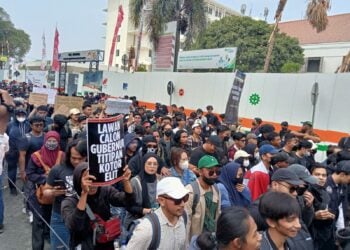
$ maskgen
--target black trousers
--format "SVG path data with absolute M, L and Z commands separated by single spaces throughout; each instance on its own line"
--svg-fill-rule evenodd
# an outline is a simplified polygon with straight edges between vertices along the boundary
M 50 224 L 51 213 L 52 207 L 51 205 L 44 205 L 40 207 L 42 208 L 42 213 L 41 216 L 45 219 L 46 223 L 34 212 L 33 214 L 32 233 L 32 249 L 35 250 L 43 250 L 44 248 L 44 242 L 46 238 L 50 243 L 49 239 L 50 235 L 50 230 L 48 226 L 46 224 Z

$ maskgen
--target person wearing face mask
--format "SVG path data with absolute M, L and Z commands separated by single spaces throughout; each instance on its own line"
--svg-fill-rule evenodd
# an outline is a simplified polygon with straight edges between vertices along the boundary
M 50 224 L 50 219 L 51 215 L 52 205 L 44 205 L 39 203 L 35 194 L 35 190 L 37 186 L 46 184 L 47 177 L 52 167 L 59 164 L 63 163 L 64 156 L 64 152 L 61 151 L 59 146 L 60 138 L 59 134 L 55 131 L 51 131 L 46 133 L 44 139 L 44 144 L 41 149 L 33 153 L 26 169 L 26 175 L 28 179 L 32 184 L 33 189 L 30 196 L 28 198 L 32 207 L 33 212 L 32 235 L 32 244 L 33 250 L 40 250 L 44 249 L 44 239 L 49 237 L 49 230 L 46 224 Z M 40 218 L 43 217 L 46 223 Z
M 221 174 L 218 179 L 219 183 L 217 184 L 221 194 L 221 209 L 223 210 L 228 207 L 235 206 L 248 207 L 251 202 L 251 197 L 249 189 L 243 184 L 243 169 L 239 164 L 234 162 L 230 162 L 223 167 L 221 171 Z
M 152 135 L 147 135 L 143 137 L 142 144 L 142 149 L 138 151 L 137 152 L 130 160 L 128 164 L 129 168 L 131 171 L 133 177 L 139 174 L 143 167 L 142 163 L 142 159 L 145 154 L 148 153 L 152 153 L 157 154 L 158 152 L 158 145 L 156 140 L 154 136 Z M 157 157 L 158 164 L 158 168 L 157 173 L 164 175 L 170 175 L 169 170 L 166 166 L 164 162 L 161 158 Z
M 246 172 L 244 179 L 245 179 L 245 183 L 249 188 L 252 195 L 252 201 L 256 200 L 259 196 L 267 191 L 270 183 L 270 179 L 271 163 L 271 159 L 278 151 L 271 145 L 267 144 L 262 146 L 259 150 L 261 161 L 256 165 Z
M 221 211 L 221 196 L 220 191 L 215 183 L 220 175 L 220 165 L 216 158 L 210 155 L 204 155 L 198 162 L 199 177 L 193 182 L 186 186 L 189 191 L 189 199 L 186 205 L 186 211 L 188 215 L 187 235 L 187 239 L 191 240 L 193 236 L 196 236 L 200 234 L 204 231 L 212 232 L 216 232 L 216 223 Z
M 179 178 L 183 184 L 183 185 L 187 185 L 195 180 L 196 180 L 196 175 L 188 168 L 189 166 L 189 160 L 187 152 L 183 149 L 179 148 L 173 148 L 171 151 L 171 163 L 172 167 L 170 168 L 171 174 L 171 176 Z
M 17 190 L 15 186 L 17 173 L 17 169 L 19 161 L 19 146 L 25 142 L 26 138 L 26 134 L 30 132 L 31 128 L 29 123 L 26 118 L 27 112 L 23 109 L 16 109 L 15 112 L 15 119 L 9 123 L 7 128 L 6 133 L 9 137 L 9 144 L 10 148 L 8 153 L 6 155 L 6 159 L 8 166 L 8 171 L 9 183 L 10 191 L 11 195 L 17 195 Z
M 238 150 L 235 155 L 234 158 L 234 162 L 239 164 L 242 168 L 243 172 L 243 174 L 248 170 L 249 170 L 251 166 L 250 163 L 250 159 L 249 161 L 250 154 L 243 150 Z
M 60 148 L 63 150 L 65 150 L 67 146 L 68 143 L 72 141 L 72 132 L 67 122 L 67 117 L 64 115 L 60 114 L 56 114 L 53 119 L 54 123 L 48 126 L 46 131 L 44 132 L 51 131 L 56 131 L 60 136 Z

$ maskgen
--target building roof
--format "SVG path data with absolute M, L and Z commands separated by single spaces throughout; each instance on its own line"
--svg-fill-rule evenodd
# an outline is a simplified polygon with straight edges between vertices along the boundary
M 329 22 L 327 28 L 323 31 L 319 33 L 316 32 L 316 29 L 312 28 L 311 24 L 306 20 L 291 21 L 289 22 L 283 22 L 279 24 L 280 33 L 281 32 L 285 33 L 290 36 L 298 39 L 301 45 L 310 44 L 330 43 L 343 42 L 350 42 L 350 24 L 350 13 L 348 14 L 343 14 L 331 16 L 328 17 Z

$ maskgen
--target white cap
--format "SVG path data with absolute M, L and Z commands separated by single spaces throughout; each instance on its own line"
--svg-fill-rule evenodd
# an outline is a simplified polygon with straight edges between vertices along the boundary
M 69 111 L 70 115 L 74 115 L 79 114 L 81 113 L 79 109 L 75 108 L 74 108 Z
M 192 124 L 192 129 L 193 129 L 199 126 L 201 127 L 202 125 L 202 123 L 200 119 L 196 119 L 194 122 L 193 126 Z
M 182 183 L 180 179 L 176 177 L 166 177 L 162 179 L 157 183 L 157 198 L 162 195 L 166 195 L 172 198 L 176 199 L 180 199 L 187 195 L 189 192 Z
M 245 158 L 250 156 L 246 151 L 242 150 L 238 150 L 234 155 L 234 160 L 239 159 L 237 158 L 243 157 Z

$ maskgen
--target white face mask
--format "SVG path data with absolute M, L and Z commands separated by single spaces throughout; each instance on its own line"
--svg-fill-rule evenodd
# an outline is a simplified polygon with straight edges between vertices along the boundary
M 187 160 L 185 161 L 181 163 L 180 162 L 180 167 L 182 170 L 187 169 L 188 169 L 189 163 L 189 161 Z
M 154 148 L 147 148 L 147 153 L 156 153 L 156 149 Z
M 243 161 L 243 165 L 244 167 L 248 167 L 250 163 L 250 161 L 248 159 Z
M 16 117 L 17 121 L 21 123 L 22 123 L 27 119 L 24 117 Z

